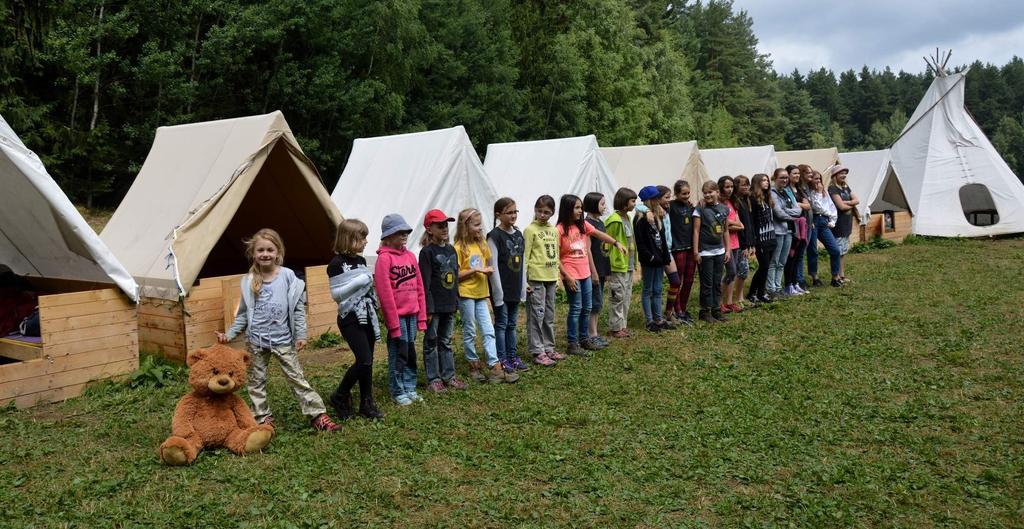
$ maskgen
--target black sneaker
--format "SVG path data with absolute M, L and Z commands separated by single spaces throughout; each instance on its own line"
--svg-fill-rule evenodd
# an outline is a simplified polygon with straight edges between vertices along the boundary
M 699 314 L 699 320 L 710 324 L 717 323 L 717 320 L 712 316 L 710 310 L 702 309 Z
M 343 396 L 339 395 L 331 395 L 329 399 L 331 405 L 340 421 L 344 421 L 350 419 L 355 415 L 351 401 L 351 394 L 347 394 Z
M 679 315 L 679 319 L 684 325 L 691 326 L 695 323 L 693 318 L 688 312 L 684 312 Z
M 770 304 L 774 302 L 774 298 L 767 293 L 764 294 L 759 297 L 760 301 L 760 302 L 766 304 Z
M 648 331 L 656 333 L 661 332 L 662 328 L 659 324 L 653 321 L 647 323 L 645 327 Z
M 819 287 L 823 286 L 824 283 L 818 278 L 814 278 L 813 282 L 812 283 L 812 287 Z
M 713 319 L 719 322 L 725 322 L 729 320 L 724 316 L 720 310 L 712 310 L 711 314 Z
M 665 330 L 673 330 L 677 328 L 677 325 L 667 320 L 662 320 L 656 324 L 662 329 Z
M 844 286 L 844 285 L 841 280 L 834 278 L 833 278 L 830 283 L 832 287 L 840 288 Z

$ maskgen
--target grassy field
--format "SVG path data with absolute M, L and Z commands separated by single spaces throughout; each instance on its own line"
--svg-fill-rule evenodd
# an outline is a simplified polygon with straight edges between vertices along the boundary
M 533 368 L 517 386 L 475 386 L 465 393 L 427 396 L 427 401 L 401 410 L 386 402 L 384 423 L 348 422 L 340 435 L 311 435 L 279 375 L 270 382 L 279 433 L 264 454 L 241 458 L 223 451 L 204 453 L 193 467 L 169 468 L 159 465 L 155 449 L 168 434 L 173 405 L 187 389 L 180 371 L 168 388 L 135 388 L 109 383 L 92 387 L 87 396 L 63 404 L 0 412 L 0 525 L 7 527 L 391 527 L 1024 527 L 1024 240 L 987 241 L 933 241 L 851 256 L 847 270 L 856 282 L 846 289 L 816 289 L 815 294 L 746 313 L 725 324 L 656 335 L 642 333 L 588 359 L 572 358 L 554 369 Z M 317 351 L 305 355 L 306 372 L 323 395 L 329 393 L 352 358 L 343 351 Z M 377 395 L 384 395 L 383 364 L 376 372 Z

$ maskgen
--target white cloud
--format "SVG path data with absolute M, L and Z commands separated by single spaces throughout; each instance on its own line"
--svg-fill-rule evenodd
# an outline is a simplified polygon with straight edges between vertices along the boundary
M 833 63 L 832 55 L 828 47 L 820 44 L 799 42 L 794 42 L 785 38 L 770 38 L 760 43 L 758 47 L 762 53 L 770 53 L 773 61 L 775 70 L 779 73 L 788 74 L 795 68 L 804 71 Z
M 933 54 L 936 47 L 954 50 L 952 64 L 968 64 L 976 60 L 1004 65 L 1014 54 L 1024 54 L 1024 2 L 1017 0 L 986 0 L 970 2 L 959 0 L 869 0 L 822 3 L 808 0 L 734 0 L 735 9 L 745 9 L 753 19 L 755 33 L 760 40 L 759 51 L 770 54 L 777 72 L 787 73 L 797 68 L 803 71 L 824 66 L 834 71 L 859 70 L 863 65 L 880 70 L 889 65 L 893 70 L 922 71 L 925 66 L 921 56 Z
M 883 58 L 881 63 L 890 65 L 894 71 L 903 70 L 916 72 L 925 69 L 923 57 L 933 55 L 937 46 L 941 52 L 950 49 L 954 52 L 948 66 L 966 65 L 978 60 L 1001 66 L 1009 61 L 1014 55 L 1021 56 L 1024 51 L 1024 25 L 1002 32 L 984 35 L 973 34 L 953 41 L 938 39 L 921 44 L 920 49 L 905 50 Z

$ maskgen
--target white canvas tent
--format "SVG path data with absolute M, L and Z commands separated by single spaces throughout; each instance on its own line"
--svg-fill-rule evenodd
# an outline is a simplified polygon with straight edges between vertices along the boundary
M 899 178 L 892 166 L 888 149 L 881 150 L 843 153 L 839 155 L 839 163 L 849 169 L 847 183 L 860 199 L 861 203 L 857 208 L 861 213 L 862 219 L 866 222 L 867 216 L 874 212 L 889 211 L 901 211 L 912 212 Z
M 731 176 L 745 175 L 751 177 L 758 173 L 771 174 L 778 165 L 774 145 L 765 146 L 707 149 L 701 149 L 701 155 L 709 177 L 714 180 L 726 175 Z
M 26 147 L 4 119 L 0 116 L 0 194 L 0 262 L 16 274 L 29 277 L 50 278 L 114 284 L 134 301 L 138 301 L 138 288 L 135 281 L 88 224 L 49 174 L 36 154 Z
M 158 128 L 152 148 L 131 188 L 100 236 L 139 282 L 144 297 L 174 300 L 188 293 L 198 278 L 243 273 L 248 269 L 242 240 L 264 227 L 280 232 L 286 249 L 285 264 L 296 270 L 312 264 L 325 264 L 331 259 L 333 235 L 341 216 L 328 195 L 312 162 L 303 153 L 280 111 L 264 115 Z
M 663 185 L 671 189 L 676 181 L 682 179 L 688 182 L 693 189 L 698 189 L 708 178 L 696 141 L 665 144 L 613 147 L 605 147 L 600 149 L 610 167 L 619 186 L 627 187 L 637 191 L 647 185 Z
M 830 182 L 830 169 L 837 163 L 838 157 L 838 150 L 834 147 L 829 148 L 785 151 L 776 151 L 777 167 L 786 167 L 789 165 L 798 165 L 805 164 L 816 170 L 822 174 L 824 183 Z
M 582 198 L 589 192 L 599 192 L 605 195 L 609 208 L 618 186 L 593 134 L 579 137 L 521 142 L 490 144 L 487 149 L 484 167 L 499 196 L 508 196 L 515 200 L 518 208 L 522 212 L 520 224 L 524 225 L 532 219 L 532 212 L 537 198 L 542 195 L 551 195 L 557 204 L 563 194 L 574 194 Z
M 1024 232 L 1024 187 L 986 137 L 964 106 L 965 73 L 944 75 L 940 67 L 940 75 L 936 77 L 898 138 L 890 148 L 893 166 L 898 174 L 914 214 L 913 232 L 920 235 L 977 237 Z
M 464 128 L 458 126 L 447 129 L 355 140 L 348 162 L 331 196 L 332 200 L 346 217 L 362 219 L 369 228 L 368 244 L 364 253 L 371 257 L 375 255 L 381 231 L 381 221 L 387 213 L 399 212 L 414 230 L 409 239 L 409 246 L 415 253 L 423 230 L 422 221 L 427 211 L 437 208 L 454 217 L 463 209 L 471 207 L 481 210 L 485 228 L 491 225 L 493 208 L 497 196 Z

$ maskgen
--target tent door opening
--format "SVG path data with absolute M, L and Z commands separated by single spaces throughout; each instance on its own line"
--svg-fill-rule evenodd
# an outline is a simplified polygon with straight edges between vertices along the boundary
M 990 191 L 984 184 L 973 183 L 962 186 L 959 191 L 960 202 L 966 221 L 975 226 L 990 226 L 999 223 L 999 214 Z
M 199 278 L 219 277 L 244 273 L 249 269 L 243 241 L 262 228 L 271 228 L 278 232 L 286 249 L 284 264 L 302 277 L 305 267 L 328 263 L 333 255 L 332 247 L 335 227 L 328 214 L 319 203 L 315 194 L 307 185 L 297 185 L 303 177 L 284 144 L 279 142 L 273 149 L 227 227 L 210 252 L 199 274 Z

